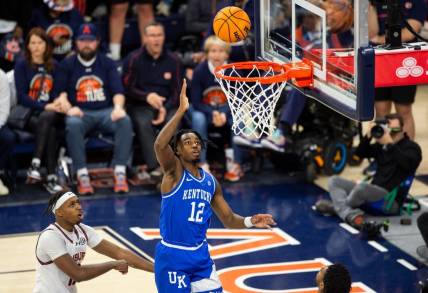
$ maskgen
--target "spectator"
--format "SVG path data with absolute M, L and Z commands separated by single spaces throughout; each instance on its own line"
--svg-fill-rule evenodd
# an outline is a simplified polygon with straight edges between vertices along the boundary
M 144 30 L 145 43 L 143 47 L 131 53 L 125 61 L 123 70 L 125 89 L 130 111 L 130 115 L 135 127 L 136 135 L 141 147 L 142 155 L 150 174 L 154 178 L 159 178 L 162 174 L 156 159 L 153 147 L 157 127 L 165 123 L 173 115 L 176 110 L 177 106 L 179 83 L 181 79 L 181 67 L 179 61 L 171 52 L 164 48 L 165 34 L 163 25 L 156 22 L 151 22 Z
M 415 138 L 415 124 L 412 109 L 412 105 L 414 101 L 416 93 L 416 85 L 391 87 L 375 88 L 375 108 L 377 117 L 383 117 L 391 112 L 392 101 L 397 113 L 403 117 L 404 123 L 404 130 L 412 140 Z M 387 14 L 387 6 L 377 2 L 375 5 L 370 5 L 368 17 L 369 29 L 369 38 L 373 45 L 385 45 L 385 37 Z M 415 32 L 420 32 L 422 26 L 425 20 L 427 10 L 427 6 L 424 0 L 410 0 L 399 2 L 402 7 L 402 13 L 404 18 L 409 24 Z M 417 39 L 405 26 L 405 22 L 401 21 L 401 40 L 404 42 L 411 42 Z
M 46 157 L 47 177 L 46 189 L 51 193 L 55 193 L 63 188 L 58 184 L 58 179 L 55 173 L 58 150 L 57 132 L 56 127 L 62 118 L 59 113 L 65 112 L 69 106 L 64 97 L 59 98 L 54 103 L 51 93 L 53 86 L 56 67 L 56 63 L 52 57 L 52 48 L 49 41 L 49 38 L 43 29 L 39 28 L 33 28 L 29 33 L 25 42 L 25 58 L 17 62 L 15 68 L 14 75 L 17 93 L 18 103 L 33 110 L 31 115 L 23 129 L 30 132 L 35 135 L 35 148 L 30 168 L 27 173 L 27 183 L 39 183 L 42 179 L 40 171 L 41 163 L 42 158 Z
M 340 218 L 355 227 L 360 228 L 364 221 L 363 216 L 364 212 L 359 207 L 365 203 L 377 201 L 382 199 L 393 189 L 408 177 L 414 174 L 422 159 L 421 150 L 418 144 L 411 140 L 403 130 L 403 118 L 398 114 L 390 114 L 385 117 L 388 125 L 384 125 L 384 134 L 379 138 L 375 138 L 375 144 L 369 144 L 373 137 L 370 130 L 362 139 L 356 151 L 356 155 L 362 158 L 373 158 L 377 163 L 377 171 L 370 183 L 364 181 L 360 183 L 356 183 L 338 176 L 334 176 L 330 179 L 328 190 L 332 201 L 321 200 L 316 203 L 316 209 L 322 213 L 332 213 L 336 212 Z M 391 209 L 391 213 L 398 212 L 399 206 L 395 203 Z
M 0 67 L 3 71 L 8 72 L 14 69 L 15 63 L 22 55 L 23 42 L 22 35 L 22 30 L 13 25 L 11 26 L 6 26 L 4 31 L 0 31 Z
M 110 57 L 114 60 L 119 60 L 121 57 L 121 44 L 125 26 L 125 22 L 126 16 L 129 6 L 130 1 L 124 0 L 110 0 L 111 6 L 111 11 L 109 19 L 109 41 Z M 154 16 L 153 5 L 153 0 L 136 0 L 136 7 L 138 15 L 138 21 L 141 40 L 142 45 L 144 42 L 144 31 L 147 25 L 155 20 Z
M 425 260 L 428 260 L 428 212 L 424 212 L 418 217 L 417 222 L 419 230 L 422 236 L 425 243 L 425 245 L 419 246 L 416 251 L 418 255 L 419 256 Z
M 323 267 L 316 275 L 316 283 L 318 288 L 318 292 L 323 293 L 348 293 L 351 291 L 351 287 L 352 283 L 350 274 L 346 267 L 340 264 L 335 264 Z
M 66 113 L 66 136 L 67 146 L 72 158 L 74 167 L 77 171 L 78 191 L 81 195 L 91 194 L 95 191 L 91 185 L 86 164 L 84 137 L 91 131 L 98 130 L 103 132 L 114 133 L 114 153 L 112 165 L 114 166 L 114 192 L 129 192 L 126 175 L 126 166 L 131 152 L 132 140 L 132 127 L 131 122 L 124 109 L 125 98 L 123 94 L 123 87 L 116 66 L 112 60 L 98 52 L 100 40 L 95 26 L 89 22 L 80 26 L 77 36 L 76 45 L 77 54 L 64 59 L 60 64 L 55 85 L 55 94 L 66 94 L 72 106 Z
M 54 43 L 53 55 L 59 61 L 63 59 L 72 52 L 74 37 L 79 27 L 83 22 L 83 17 L 75 7 L 72 0 L 44 0 L 45 5 L 34 11 L 30 23 L 30 27 L 34 27 L 39 26 L 46 30 L 47 33 Z
M 6 167 L 7 161 L 11 153 L 16 142 L 15 134 L 10 130 L 6 124 L 10 109 L 10 91 L 7 77 L 5 73 L 0 69 L 0 176 L 4 175 L 4 171 Z M 0 179 L 0 196 L 7 195 L 9 194 L 9 190 L 7 186 L 5 186 L 1 177 Z

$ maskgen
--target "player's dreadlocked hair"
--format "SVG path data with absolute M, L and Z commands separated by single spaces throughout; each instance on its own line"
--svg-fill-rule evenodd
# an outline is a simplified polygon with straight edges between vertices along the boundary
M 175 153 L 176 153 L 178 144 L 184 134 L 190 133 L 194 133 L 198 138 L 201 142 L 201 145 L 202 149 L 205 149 L 207 144 L 212 144 L 210 141 L 206 140 L 204 140 L 200 134 L 196 131 L 192 129 L 180 129 L 180 130 L 176 132 L 171 141 L 171 145 L 174 152 Z
M 341 264 L 335 264 L 328 266 L 325 273 L 323 282 L 324 284 L 324 288 L 323 293 L 349 293 L 351 289 L 351 277 L 346 267 Z
M 62 190 L 57 192 L 50 197 L 47 208 L 45 209 L 44 214 L 48 215 L 51 214 L 54 207 L 59 198 L 66 193 L 70 191 L 68 188 L 63 188 Z

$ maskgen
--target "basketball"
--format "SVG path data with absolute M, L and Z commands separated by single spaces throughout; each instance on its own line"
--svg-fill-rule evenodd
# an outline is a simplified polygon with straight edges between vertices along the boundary
M 228 43 L 233 43 L 241 41 L 245 39 L 251 27 L 251 23 L 248 15 L 245 11 L 238 7 L 233 6 L 229 6 L 220 10 L 216 15 L 213 22 L 213 29 L 215 34 L 222 40 Z

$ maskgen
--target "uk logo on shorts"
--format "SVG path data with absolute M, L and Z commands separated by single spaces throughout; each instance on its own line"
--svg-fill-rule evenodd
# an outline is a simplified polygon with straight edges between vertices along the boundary
M 77 102 L 101 102 L 106 100 L 103 88 L 103 81 L 96 76 L 92 75 L 82 76 L 77 82 L 76 87 L 76 98 Z
M 187 286 L 184 280 L 185 280 L 186 275 L 178 275 L 177 272 L 173 271 L 168 271 L 169 279 L 169 283 L 173 285 L 178 285 L 176 286 L 180 289 L 183 288 L 187 288 Z
M 399 78 L 406 78 L 410 76 L 415 77 L 419 77 L 423 75 L 424 71 L 423 67 L 417 65 L 417 61 L 415 58 L 411 57 L 406 57 L 402 62 L 403 66 L 396 69 L 396 76 Z
M 44 75 L 39 73 L 34 76 L 31 81 L 28 95 L 35 101 L 48 102 L 50 98 L 50 93 L 53 87 L 53 80 L 51 75 L 45 75 L 45 78 L 42 85 L 43 76 Z
M 54 43 L 54 48 L 53 53 L 59 55 L 66 54 L 70 52 L 72 48 L 72 41 L 73 33 L 72 29 L 68 25 L 60 23 L 61 24 L 53 24 L 47 28 L 47 34 L 51 37 Z

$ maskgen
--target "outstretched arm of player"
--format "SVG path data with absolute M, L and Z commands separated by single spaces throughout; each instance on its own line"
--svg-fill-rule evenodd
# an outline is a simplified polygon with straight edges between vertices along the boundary
M 90 265 L 84 265 L 80 266 L 75 263 L 69 254 L 65 254 L 53 260 L 56 266 L 66 274 L 74 281 L 79 282 L 89 280 L 99 276 L 113 269 L 117 270 L 124 274 L 128 272 L 128 263 L 124 260 L 119 260 L 111 261 L 103 263 Z
M 213 198 L 211 204 L 212 207 L 217 216 L 226 228 L 237 229 L 248 228 L 252 227 L 263 228 L 272 228 L 270 227 L 276 224 L 271 214 L 257 214 L 250 217 L 245 218 L 233 212 L 229 205 L 225 200 L 222 192 L 221 187 L 216 179 L 216 190 Z
M 106 240 L 102 240 L 98 245 L 92 248 L 97 252 L 117 260 L 121 259 L 126 261 L 131 267 L 143 270 L 150 272 L 154 272 L 154 264 L 151 262 L 138 256 L 132 252 L 126 249 L 124 249 Z
M 178 160 L 175 155 L 173 150 L 169 144 L 179 125 L 182 118 L 189 107 L 189 103 L 188 99 L 186 95 L 186 91 L 187 87 L 186 81 L 184 78 L 180 96 L 180 103 L 179 107 L 176 112 L 167 124 L 163 128 L 157 137 L 154 146 L 155 152 L 159 163 L 165 174 L 173 174 L 176 170 L 178 165 Z

